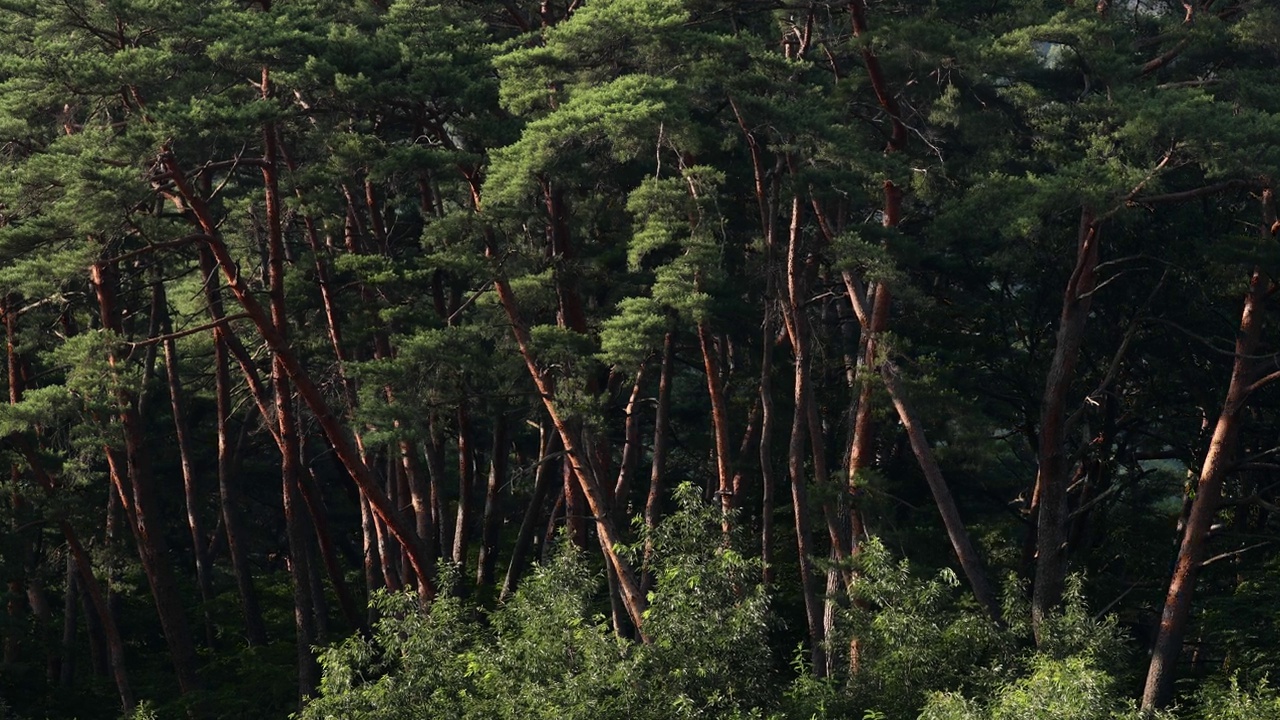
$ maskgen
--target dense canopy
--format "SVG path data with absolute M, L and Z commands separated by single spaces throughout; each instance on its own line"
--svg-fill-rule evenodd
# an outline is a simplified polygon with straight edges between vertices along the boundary
M 1276 341 L 1280 240 L 1273 184 L 1280 169 L 1280 7 L 1258 0 L 540 0 L 0 1 L 0 300 L 8 400 L 0 409 L 1 717 L 608 718 L 1277 718 L 1280 700 L 1265 678 L 1280 667 L 1280 416 L 1280 341 Z

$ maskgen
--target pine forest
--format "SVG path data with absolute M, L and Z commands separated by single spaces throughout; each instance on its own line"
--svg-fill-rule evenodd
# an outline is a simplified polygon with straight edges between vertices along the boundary
M 0 311 L 5 345 L 0 440 L 0 720 L 94 719 L 793 720 L 1278 720 L 1280 712 L 1280 496 L 1280 3 L 1248 0 L 0 0 Z

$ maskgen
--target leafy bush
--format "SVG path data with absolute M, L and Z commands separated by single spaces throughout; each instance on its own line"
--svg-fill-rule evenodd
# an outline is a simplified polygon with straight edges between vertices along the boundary
M 654 587 L 644 625 L 646 644 L 618 637 L 594 604 L 603 584 L 602 573 L 588 566 L 585 556 L 566 544 L 551 562 L 527 577 L 511 601 L 487 613 L 454 596 L 441 596 L 425 614 L 409 595 L 380 595 L 375 601 L 380 617 L 371 638 L 352 638 L 323 653 L 321 694 L 301 715 L 308 719 L 491 718 L 566 720 L 725 717 L 762 717 L 759 707 L 775 694 L 767 638 L 769 614 L 757 567 L 723 542 L 717 512 L 699 503 L 695 490 L 680 491 L 680 508 L 653 536 Z

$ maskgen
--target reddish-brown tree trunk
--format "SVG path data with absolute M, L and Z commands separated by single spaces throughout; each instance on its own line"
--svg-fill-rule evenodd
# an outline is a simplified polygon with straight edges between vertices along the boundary
M 281 467 L 282 498 L 288 542 L 289 564 L 293 592 L 298 670 L 298 701 L 314 693 L 319 681 L 319 669 L 311 649 L 317 640 L 315 621 L 315 599 L 311 593 L 307 530 L 300 488 L 301 450 L 289 372 L 277 356 L 272 363 L 272 382 L 280 449 L 282 454 Z M 283 344 L 288 342 L 288 319 L 284 285 L 285 255 L 276 163 L 276 129 L 269 123 L 263 131 L 264 145 L 262 170 L 268 246 L 267 271 L 271 325 Z M 262 71 L 262 93 L 265 99 L 269 94 L 269 71 L 264 67 Z
M 637 372 L 625 410 L 624 441 L 622 456 L 612 495 L 616 509 L 621 513 L 627 514 L 632 477 L 634 477 L 642 450 L 640 446 L 640 425 L 639 402 L 647 372 L 647 360 Z
M 360 490 L 369 500 L 372 511 L 383 521 L 409 554 L 418 583 L 419 593 L 425 601 L 435 596 L 434 569 L 421 540 L 382 490 L 320 391 L 284 339 L 279 336 L 270 319 L 239 272 L 237 264 L 217 234 L 219 230 L 203 200 L 192 192 L 184 173 L 171 152 L 162 154 L 162 161 L 178 193 L 178 200 L 192 210 L 202 230 L 201 234 L 190 237 L 204 244 L 210 249 L 230 288 L 272 351 L 280 361 L 302 398 L 317 420 L 336 455 Z
M 720 376 L 720 363 L 715 341 L 706 322 L 700 322 L 697 327 L 697 331 L 712 411 L 712 423 L 718 485 L 717 493 L 723 516 L 722 523 L 725 533 L 729 530 L 728 517 L 734 506 L 728 418 L 722 380 Z
M 116 487 L 121 493 L 142 563 L 156 606 L 182 694 L 198 690 L 197 656 L 168 553 L 160 518 L 159 505 L 144 438 L 142 420 L 138 413 L 134 394 L 122 387 L 115 392 L 124 439 L 124 462 L 132 497 L 125 499 L 126 475 L 117 458 L 113 461 L 108 457 Z M 96 263 L 90 267 L 90 281 L 98 301 L 101 320 L 104 328 L 119 335 L 124 333 L 116 304 L 114 271 L 107 264 Z M 109 367 L 116 371 L 119 364 L 113 350 L 107 357 Z
M 528 329 L 520 318 L 517 300 L 505 278 L 497 277 L 494 282 L 500 303 L 508 317 L 522 357 L 557 431 L 560 435 L 571 469 L 595 519 L 597 534 L 606 559 L 617 571 L 620 593 L 634 626 L 643 633 L 643 614 L 647 604 L 644 596 L 640 591 L 638 580 L 629 562 L 615 551 L 615 547 L 621 539 L 614 521 L 609 502 L 599 480 L 595 475 L 578 435 L 560 413 L 549 378 L 539 367 L 532 350 Z
M 1040 627 L 1061 599 L 1066 574 L 1067 560 L 1065 527 L 1068 474 L 1066 440 L 1066 397 L 1073 379 L 1095 286 L 1099 252 L 1098 224 L 1093 213 L 1085 208 L 1079 222 L 1076 265 L 1065 289 L 1055 351 L 1047 374 L 1040 421 L 1038 486 L 1034 494 L 1039 501 L 1036 516 L 1036 566 L 1032 595 L 1031 618 L 1037 642 L 1041 642 Z
M 1219 508 L 1223 482 L 1236 455 L 1243 411 L 1250 394 L 1263 384 L 1277 380 L 1276 372 L 1259 379 L 1256 355 L 1262 330 L 1262 318 L 1266 298 L 1275 288 L 1264 279 L 1261 269 L 1254 268 L 1245 298 L 1235 348 L 1235 356 L 1228 390 L 1203 463 L 1167 593 L 1142 697 L 1142 709 L 1149 711 L 1166 706 L 1172 698 L 1176 669 L 1191 616 L 1193 594 L 1201 565 L 1204 561 L 1209 531 Z M 1269 240 L 1276 230 L 1273 191 L 1268 188 L 1263 191 L 1263 233 Z

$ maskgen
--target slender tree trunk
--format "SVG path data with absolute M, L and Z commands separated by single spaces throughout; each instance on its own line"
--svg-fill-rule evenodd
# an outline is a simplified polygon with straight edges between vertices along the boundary
M 218 235 L 217 226 L 203 200 L 193 193 L 180 166 L 171 152 L 164 152 L 161 159 L 184 207 L 191 208 L 203 232 L 190 238 L 205 244 L 209 248 L 236 298 L 248 315 L 297 388 L 299 394 L 317 420 L 339 460 L 362 493 L 369 499 L 371 508 L 408 551 L 418 582 L 419 593 L 424 602 L 435 596 L 434 569 L 427 555 L 425 546 L 399 511 L 392 505 L 328 404 L 321 392 L 275 327 L 239 272 L 237 264 Z
M 200 493 L 197 486 L 191 438 L 188 429 L 186 408 L 181 385 L 181 378 L 177 362 L 176 342 L 171 336 L 162 342 L 169 396 L 174 422 L 182 475 L 188 527 L 192 540 L 198 590 L 202 605 L 202 616 L 208 648 L 215 645 L 216 637 L 209 609 L 213 596 L 212 576 L 200 514 Z M 155 286 L 156 303 L 160 306 L 161 328 L 166 335 L 172 335 L 172 323 L 169 316 L 163 283 L 156 281 Z
M 720 371 L 720 363 L 715 341 L 706 322 L 699 322 L 697 331 L 712 411 L 712 420 L 718 489 L 716 493 L 722 512 L 722 524 L 724 532 L 730 531 L 728 517 L 734 506 L 728 420 L 728 416 Z
M 759 393 L 761 408 L 761 424 L 759 454 L 762 489 L 761 530 L 761 551 L 762 581 L 767 586 L 771 586 L 774 580 L 773 558 L 773 527 L 775 482 L 772 453 L 772 442 L 774 419 L 774 410 L 772 380 L 772 365 L 774 349 L 772 324 L 766 319 L 762 333 L 762 355 Z
M 468 557 L 475 479 L 475 458 L 471 445 L 473 432 L 467 407 L 469 400 L 464 397 L 459 404 L 457 410 L 458 431 L 457 440 L 457 450 L 459 481 L 459 495 L 453 542 L 453 556 L 455 564 L 465 569 Z
M 614 507 L 623 515 L 629 515 L 629 500 L 632 478 L 634 477 L 642 450 L 640 446 L 640 420 L 639 405 L 641 393 L 646 378 L 648 362 L 646 360 L 637 372 L 625 410 L 624 441 L 622 456 L 613 492 Z
M 500 303 L 508 317 L 523 359 L 556 429 L 560 434 L 571 469 L 595 518 L 598 538 L 607 561 L 614 566 L 618 576 L 619 589 L 633 624 L 643 635 L 643 614 L 648 602 L 640 592 L 638 580 L 630 564 L 614 549 L 620 539 L 606 496 L 581 444 L 579 436 L 560 413 L 549 379 L 539 367 L 533 354 L 528 329 L 520 318 L 515 296 L 506 280 L 499 276 L 494 282 Z
M 1261 385 L 1276 379 L 1273 374 L 1258 379 L 1258 364 L 1255 358 L 1261 336 L 1266 297 L 1275 289 L 1265 278 L 1260 268 L 1254 268 L 1244 301 L 1232 372 L 1227 394 L 1202 466 L 1190 514 L 1187 520 L 1164 605 L 1142 697 L 1142 707 L 1146 712 L 1163 707 L 1172 699 L 1176 669 L 1190 620 L 1195 583 L 1206 554 L 1208 535 L 1220 505 L 1223 481 L 1231 468 L 1237 450 L 1243 411 L 1250 394 Z M 1263 233 L 1269 240 L 1276 232 L 1273 190 L 1266 188 L 1263 192 Z
M 367 499 L 362 496 L 359 500 L 361 515 L 362 543 L 363 551 L 363 563 L 366 591 L 366 598 L 371 598 L 375 592 L 385 586 L 381 571 L 381 563 L 374 524 L 374 518 Z M 372 625 L 375 619 L 371 604 L 366 610 L 367 624 Z
M 440 551 L 440 555 L 452 562 L 453 539 L 445 507 L 444 490 L 446 478 L 441 437 L 439 433 L 436 418 L 432 417 L 428 421 L 428 435 L 424 442 L 424 450 L 427 462 L 427 468 L 430 481 L 429 498 L 433 525 L 435 532 L 435 542 Z
M 826 642 L 822 602 L 818 595 L 812 562 L 813 554 L 805 464 L 806 454 L 805 436 L 810 420 L 808 407 L 810 398 L 807 338 L 803 330 L 802 264 L 799 257 L 801 236 L 801 198 L 797 195 L 792 199 L 791 224 L 786 260 L 787 288 L 786 308 L 783 313 L 794 354 L 794 408 L 788 453 L 788 470 L 791 483 L 801 585 L 805 604 L 811 647 L 812 671 L 817 678 L 825 677 L 827 670 Z
M 556 473 L 552 468 L 552 458 L 560 441 L 558 434 L 552 429 L 545 428 L 545 424 L 540 430 L 540 455 L 536 467 L 533 493 L 528 508 L 525 512 L 508 567 L 500 597 L 504 601 L 514 593 L 516 585 L 527 564 L 527 559 L 532 547 L 546 501 L 555 485 Z
M 978 601 L 992 620 L 1000 623 L 1001 615 L 999 602 L 988 580 L 979 555 L 973 546 L 953 498 L 919 422 L 898 379 L 896 368 L 887 360 L 881 364 L 881 375 L 909 439 L 910 443 L 941 513 L 946 531 L 962 568 Z
M 130 391 L 120 387 L 116 394 L 125 447 L 124 458 L 133 496 L 124 508 L 132 521 L 132 527 L 144 571 L 154 599 L 182 693 L 187 694 L 198 689 L 197 658 L 194 645 L 169 557 L 160 516 L 158 499 L 151 471 L 149 450 L 145 448 L 142 420 L 137 411 L 136 399 Z M 114 271 L 103 263 L 95 263 L 90 269 L 90 279 L 97 297 L 103 326 L 110 331 L 122 334 L 120 315 L 116 305 Z M 117 488 L 124 494 L 125 477 L 116 459 L 114 473 Z M 118 372 L 119 363 L 113 350 L 107 356 L 109 367 Z
M 507 415 L 500 412 L 494 420 L 493 439 L 483 512 L 481 542 L 477 570 L 476 581 L 478 586 L 489 586 L 494 584 L 498 549 L 497 544 L 502 515 L 500 491 L 506 480 L 508 456 L 507 427 Z
M 573 544 L 580 549 L 585 549 L 587 544 L 587 536 L 585 499 L 579 486 L 571 460 L 566 456 L 563 460 L 561 466 L 561 474 L 563 490 L 564 523 Z
M 300 487 L 301 450 L 289 373 L 278 356 L 271 363 L 277 426 L 280 440 L 282 493 L 293 591 L 298 669 L 298 701 L 314 693 L 319 681 L 319 669 L 311 649 L 317 640 L 314 613 L 315 599 L 311 592 L 307 533 Z M 276 129 L 269 123 L 263 131 L 264 155 L 262 168 L 268 244 L 268 277 L 271 323 L 281 341 L 288 343 L 288 321 L 284 286 L 285 256 L 276 167 Z M 262 70 L 262 92 L 264 99 L 269 97 L 269 70 L 264 66 Z
M 242 513 L 243 503 L 234 467 L 234 448 L 231 438 L 230 418 L 233 411 L 225 327 L 214 329 L 214 370 L 217 437 L 217 466 L 219 501 L 228 548 L 245 624 L 245 637 L 250 647 L 266 644 L 267 636 L 249 564 Z M 201 248 L 199 256 L 209 314 L 216 322 L 224 317 L 220 286 L 216 273 L 217 267 L 211 252 L 206 248 Z
M 1061 599 L 1067 566 L 1065 524 L 1068 475 L 1066 440 L 1066 397 L 1073 379 L 1095 286 L 1099 252 L 1098 224 L 1093 213 L 1086 209 L 1080 214 L 1077 263 L 1065 289 L 1055 351 L 1047 375 L 1040 420 L 1038 490 L 1034 493 L 1038 500 L 1036 519 L 1036 566 L 1033 588 L 1031 612 L 1033 628 L 1037 641 L 1041 642 L 1040 627 Z
M 670 402 L 674 354 L 675 333 L 669 330 L 664 336 L 659 378 L 659 385 L 656 403 L 650 478 L 644 511 L 644 520 L 647 531 L 643 559 L 642 592 L 647 595 L 653 580 L 650 566 L 653 549 L 652 539 L 657 526 L 663 492 L 670 418 Z

